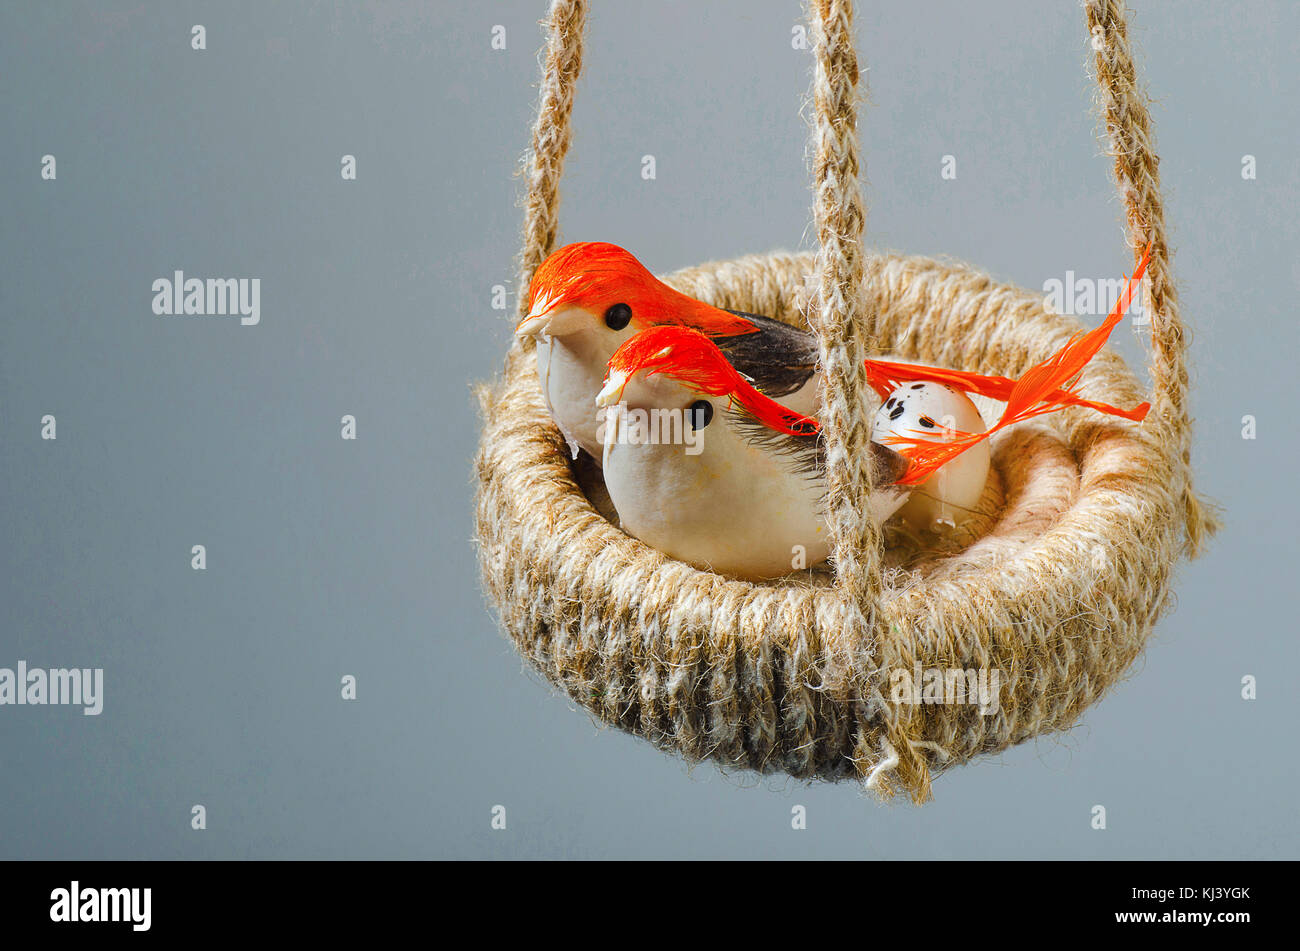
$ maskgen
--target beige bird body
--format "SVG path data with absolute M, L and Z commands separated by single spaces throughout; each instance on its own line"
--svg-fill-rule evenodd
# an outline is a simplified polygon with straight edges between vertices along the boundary
M 625 531 L 676 559 L 724 574 L 751 579 L 773 578 L 819 563 L 829 556 L 831 543 L 825 520 L 825 480 L 814 436 L 794 436 L 767 429 L 727 395 L 707 395 L 662 371 L 650 376 L 643 370 L 626 376 L 612 372 L 597 400 L 611 415 L 602 430 L 605 485 Z M 880 488 L 873 496 L 872 518 L 882 522 L 905 501 L 908 491 L 888 486 L 892 479 L 883 471 L 892 465 L 894 478 L 905 470 L 906 462 L 894 452 L 873 444 L 882 458 Z M 683 440 L 663 439 L 663 433 L 677 431 L 664 421 L 683 420 Z M 707 415 L 700 404 L 709 403 Z
M 600 415 L 594 399 L 601 387 L 608 361 L 627 334 L 620 334 L 598 325 L 589 315 L 560 313 L 560 326 L 574 328 L 565 332 L 540 336 L 537 346 L 537 365 L 539 384 L 549 412 L 567 441 L 576 459 L 577 449 L 584 450 L 599 461 L 602 448 L 598 433 Z
M 684 445 L 626 440 L 627 424 L 609 426 L 603 471 L 605 484 L 625 531 L 670 556 L 710 570 L 741 577 L 764 578 L 787 574 L 798 565 L 813 565 L 829 555 L 828 537 L 822 513 L 823 482 L 819 477 L 795 471 L 789 460 L 751 444 L 737 429 L 722 399 L 715 406 L 713 423 L 700 432 L 701 452 L 689 455 Z M 661 384 L 653 388 L 631 385 L 625 395 L 627 411 L 676 409 L 682 412 L 699 397 L 679 385 L 671 403 L 662 398 L 668 386 Z

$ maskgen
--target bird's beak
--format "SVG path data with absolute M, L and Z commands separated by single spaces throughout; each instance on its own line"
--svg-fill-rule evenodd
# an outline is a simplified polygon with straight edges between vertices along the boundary
M 544 292 L 536 294 L 529 314 L 520 321 L 516 328 L 516 336 L 521 339 L 545 334 L 551 321 L 551 313 L 558 302 L 549 294 Z
M 550 336 L 562 336 L 575 330 L 580 325 L 583 313 L 575 308 L 560 308 L 559 302 L 546 295 L 538 295 L 530 312 L 516 327 L 515 334 L 519 338 Z
M 539 337 L 545 335 L 551 321 L 551 315 L 547 313 L 540 313 L 535 309 L 517 325 L 515 333 L 518 338 L 523 339 L 530 337 Z
M 622 393 L 628 382 L 629 378 L 626 373 L 611 370 L 604 385 L 595 398 L 596 406 L 603 407 L 614 405 L 622 399 Z

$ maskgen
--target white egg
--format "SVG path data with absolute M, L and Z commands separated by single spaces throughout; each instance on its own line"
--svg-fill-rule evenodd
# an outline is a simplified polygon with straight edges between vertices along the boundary
M 945 431 L 957 430 L 966 433 L 985 432 L 986 425 L 975 405 L 967 395 L 947 385 L 928 383 L 906 383 L 892 392 L 877 412 L 873 422 L 871 438 L 886 445 L 889 436 L 943 440 Z M 990 457 L 988 441 L 984 439 L 937 470 L 928 480 L 915 488 L 908 500 L 899 510 L 900 516 L 917 528 L 940 530 L 953 528 L 976 509 L 988 476 Z

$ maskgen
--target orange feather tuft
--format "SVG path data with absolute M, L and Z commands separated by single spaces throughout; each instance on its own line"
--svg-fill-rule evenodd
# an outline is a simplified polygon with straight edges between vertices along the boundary
M 630 308 L 634 325 L 640 329 L 662 324 L 689 327 L 711 336 L 732 336 L 757 333 L 760 329 L 750 321 L 682 294 L 658 279 L 629 252 L 616 245 L 600 242 L 582 242 L 567 245 L 551 254 L 536 271 L 530 287 L 530 304 L 545 296 L 552 308 L 562 305 L 577 306 L 601 315 L 615 303 L 624 303 Z
M 1075 335 L 1056 354 L 1031 368 L 1016 381 L 1001 377 L 987 377 L 969 373 L 868 360 L 867 379 L 883 399 L 888 397 L 897 380 L 918 380 L 949 384 L 957 388 L 1005 401 L 1006 409 L 998 422 L 984 433 L 950 432 L 953 438 L 945 441 L 897 436 L 886 441 L 909 460 L 909 470 L 898 484 L 915 485 L 924 481 L 939 468 L 967 449 L 1007 426 L 1069 406 L 1083 406 L 1139 422 L 1149 413 L 1150 404 L 1145 402 L 1130 411 L 1080 398 L 1074 388 L 1083 368 L 1101 348 L 1128 308 L 1149 261 L 1150 247 L 1148 243 L 1138 266 L 1112 312 L 1100 326 L 1089 332 Z
M 757 390 L 740 375 L 708 336 L 690 328 L 674 326 L 656 326 L 639 332 L 620 347 L 609 361 L 609 371 L 623 373 L 628 378 L 642 370 L 649 376 L 663 373 L 695 391 L 712 396 L 728 396 L 767 427 L 792 435 L 814 435 L 821 430 L 816 420 L 794 412 Z

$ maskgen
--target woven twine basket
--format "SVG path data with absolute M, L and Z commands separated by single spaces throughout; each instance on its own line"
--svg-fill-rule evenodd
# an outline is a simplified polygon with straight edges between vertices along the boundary
M 1145 288 L 1152 329 L 1152 412 L 1142 425 L 1074 408 L 1009 431 L 994 449 L 994 513 L 960 552 L 921 553 L 901 572 L 887 564 L 879 527 L 863 515 L 871 489 L 866 461 L 871 420 L 862 360 L 874 352 L 1013 378 L 1060 348 L 1082 325 L 1045 309 L 1041 295 L 1000 283 L 966 266 L 926 258 L 864 253 L 856 126 L 857 68 L 850 0 L 814 0 L 810 13 L 815 39 L 814 187 L 818 253 L 756 255 L 687 269 L 664 278 L 675 288 L 714 305 L 772 316 L 814 330 L 820 342 L 833 574 L 758 584 L 733 580 L 675 561 L 621 532 L 598 508 L 599 475 L 585 482 L 542 403 L 532 344 L 514 344 L 502 380 L 479 391 L 486 423 L 478 459 L 477 535 L 484 586 L 516 646 L 546 677 L 600 719 L 694 760 L 808 779 L 859 779 L 882 797 L 903 791 L 924 802 L 936 771 L 1071 724 L 1129 668 L 1170 599 L 1171 573 L 1180 555 L 1196 556 L 1218 520 L 1192 491 L 1185 333 L 1173 288 L 1147 100 L 1137 87 L 1121 0 L 1089 0 L 1085 7 L 1115 172 L 1126 209 L 1130 248 L 1152 247 Z M 558 192 L 585 21 L 585 0 L 554 0 L 531 155 L 520 288 L 523 313 L 533 271 L 555 246 Z M 974 705 L 895 703 L 889 697 L 890 672 L 937 669 L 1000 671 L 1003 685 L 995 713 L 984 715 Z M 1145 394 L 1119 357 L 1104 350 L 1083 370 L 1080 392 L 1089 399 L 1134 406 Z

